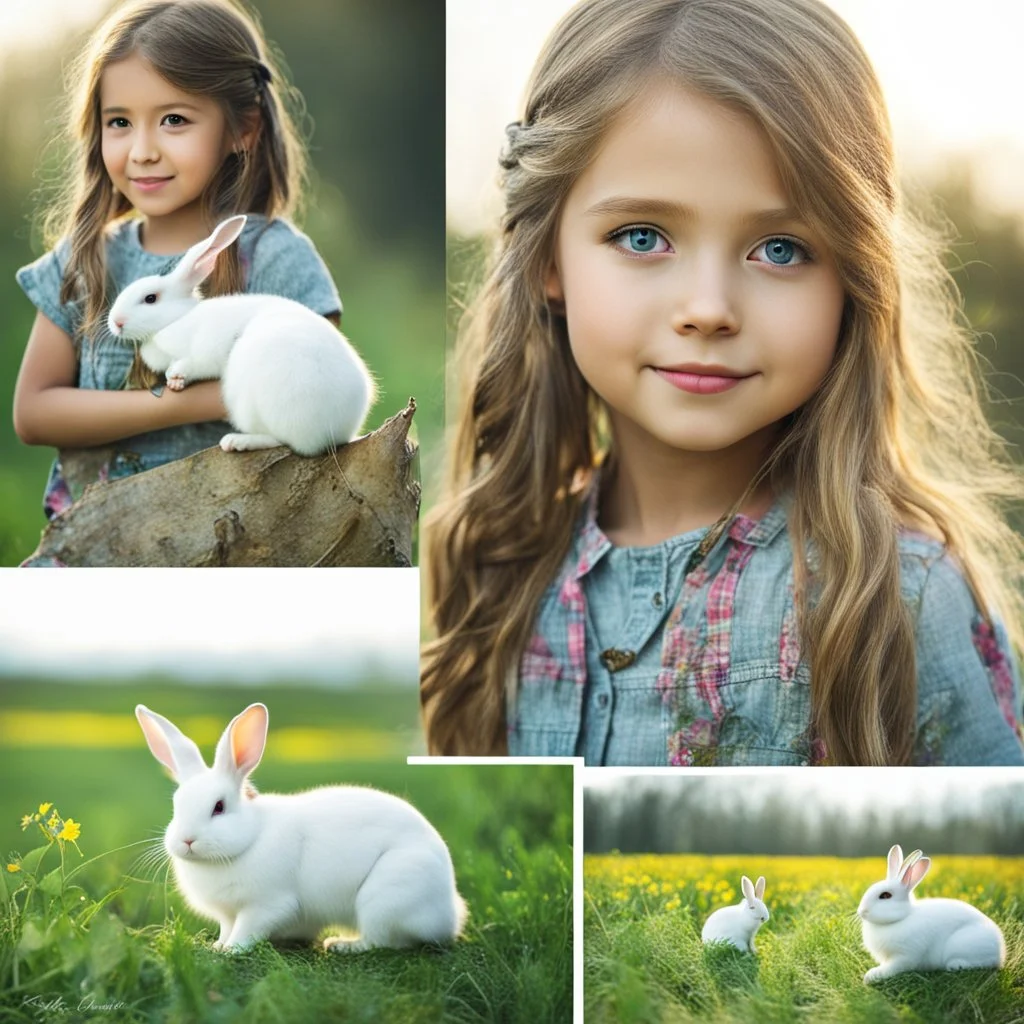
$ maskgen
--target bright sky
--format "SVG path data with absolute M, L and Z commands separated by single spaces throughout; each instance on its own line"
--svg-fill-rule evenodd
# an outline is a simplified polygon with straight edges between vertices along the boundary
M 1009 772 L 1004 768 L 928 768 L 820 768 L 808 772 L 782 768 L 734 769 L 689 769 L 682 778 L 678 769 L 589 769 L 584 771 L 584 786 L 599 792 L 615 789 L 635 791 L 640 781 L 653 786 L 679 787 L 693 776 L 714 776 L 704 780 L 720 787 L 723 794 L 755 788 L 782 791 L 794 803 L 845 807 L 858 811 L 869 806 L 888 808 L 941 801 L 944 806 L 953 806 L 960 800 L 968 801 L 982 789 L 1014 781 L 1024 786 L 1024 773 Z
M 4 0 L 0 5 L 0 59 L 5 52 L 47 45 L 54 40 L 56 27 L 60 26 L 60 33 L 74 30 L 80 27 L 92 27 L 102 16 L 110 5 L 111 0 L 34 0 L 30 3 L 20 3 L 15 0 Z
M 60 674 L 123 673 L 144 671 L 246 680 L 284 677 L 354 682 L 373 663 L 415 686 L 418 679 L 419 613 L 419 574 L 417 570 L 159 569 L 80 569 L 31 572 L 11 568 L 0 572 L 0 676 L 22 669 L 52 670 Z
M 875 64 L 888 100 L 899 152 L 908 166 L 941 159 L 952 150 L 973 152 L 983 164 L 985 188 L 996 207 L 1024 209 L 1024 119 L 1021 106 L 1020 52 L 1024 34 L 1024 5 L 1013 0 L 971 0 L 963 4 L 938 4 L 931 0 L 827 0 L 851 25 Z M 574 0 L 447 0 L 447 201 L 449 225 L 465 233 L 492 225 L 499 208 L 494 182 L 505 124 L 518 118 L 526 80 L 545 37 Z

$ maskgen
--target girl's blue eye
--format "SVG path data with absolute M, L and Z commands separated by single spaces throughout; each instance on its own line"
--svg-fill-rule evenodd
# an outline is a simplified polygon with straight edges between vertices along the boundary
M 126 118 L 122 117 L 114 117 L 107 122 L 109 128 L 123 128 L 128 126 L 128 122 Z
M 810 253 L 803 245 L 791 239 L 783 237 L 776 237 L 767 240 L 759 245 L 755 250 L 755 254 L 764 253 L 763 258 L 759 257 L 757 261 L 769 263 L 778 266 L 792 266 L 802 264 L 810 261 Z
M 187 120 L 182 115 L 174 114 L 167 114 L 164 119 L 168 126 L 175 127 L 181 126 L 187 123 Z
M 631 253 L 642 254 L 668 252 L 669 248 L 668 242 L 660 232 L 650 227 L 634 227 L 625 229 L 612 236 L 612 240 L 620 247 Z

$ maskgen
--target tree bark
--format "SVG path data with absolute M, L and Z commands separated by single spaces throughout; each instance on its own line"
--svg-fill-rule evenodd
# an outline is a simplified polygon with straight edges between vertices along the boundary
M 226 453 L 215 447 L 135 476 L 87 486 L 81 499 L 48 525 L 30 562 L 76 566 L 410 566 L 412 561 L 412 539 L 420 502 L 417 449 L 407 438 L 416 403 L 411 398 L 407 407 L 373 432 L 325 455 L 309 458 L 298 456 L 283 447 L 254 452 Z M 90 453 L 63 453 L 62 462 L 73 472 L 68 460 L 89 460 Z

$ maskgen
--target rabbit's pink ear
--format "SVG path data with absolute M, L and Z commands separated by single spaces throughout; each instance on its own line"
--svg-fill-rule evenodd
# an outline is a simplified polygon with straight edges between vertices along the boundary
M 213 767 L 223 769 L 244 779 L 259 763 L 265 748 L 268 725 L 268 710 L 262 703 L 254 703 L 233 719 L 224 732 L 218 744 Z
M 894 881 L 899 878 L 900 870 L 903 860 L 903 855 L 901 846 L 897 844 L 892 846 L 888 854 L 888 879 Z
M 766 884 L 764 875 L 759 877 L 755 885 L 754 893 L 757 899 L 761 899 L 764 893 Z
M 218 256 L 240 236 L 247 219 L 243 214 L 227 219 L 219 224 L 208 238 L 189 249 L 174 272 L 178 276 L 191 288 L 195 288 L 212 273 Z
M 930 859 L 926 857 L 922 857 L 910 865 L 904 872 L 901 881 L 908 891 L 912 891 L 919 882 L 923 879 L 930 867 Z
M 178 783 L 186 778 L 199 772 L 204 771 L 206 767 L 198 748 L 192 740 L 187 737 L 169 720 L 140 704 L 135 709 L 136 716 L 142 729 L 148 745 L 155 758 L 167 768 Z

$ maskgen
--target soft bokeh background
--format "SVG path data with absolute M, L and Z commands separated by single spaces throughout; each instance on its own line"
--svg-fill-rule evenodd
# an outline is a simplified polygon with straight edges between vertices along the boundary
M 997 0 L 976 0 L 953 13 L 923 0 L 826 0 L 854 29 L 874 63 L 887 97 L 904 178 L 908 186 L 933 198 L 955 225 L 960 237 L 950 258 L 972 325 L 980 334 L 980 351 L 993 364 L 989 379 L 991 419 L 1016 446 L 1024 442 L 1024 187 L 1024 118 L 1020 111 L 1019 49 L 1024 33 L 1024 6 Z M 462 307 L 479 281 L 488 244 L 483 235 L 494 227 L 501 207 L 495 177 L 506 124 L 519 118 L 528 74 L 546 36 L 571 4 L 570 0 L 448 0 L 446 196 L 449 267 L 448 339 L 452 341 Z
M 162 776 L 158 765 L 143 773 L 143 738 L 133 713 L 139 702 L 180 724 L 208 755 L 228 720 L 253 701 L 264 701 L 271 714 L 267 761 L 278 766 L 282 789 L 319 776 L 322 783 L 389 778 L 409 754 L 425 754 L 419 723 L 418 678 L 418 572 L 350 569 L 328 572 L 314 594 L 309 570 L 229 570 L 209 575 L 201 587 L 195 570 L 85 570 L 63 574 L 60 588 L 53 588 L 51 573 L 0 572 L 0 851 L 15 847 L 22 805 L 49 801 L 74 820 L 91 819 L 122 842 L 130 830 L 121 802 Z
M 311 132 L 312 183 L 303 226 L 325 258 L 345 302 L 344 329 L 363 354 L 380 382 L 382 396 L 368 421 L 372 428 L 402 408 L 410 394 L 419 402 L 414 424 L 426 466 L 439 444 L 443 374 L 443 144 L 444 6 L 440 0 L 249 0 L 270 41 L 284 57 L 292 80 L 305 96 Z M 33 550 L 44 524 L 40 500 L 53 450 L 23 446 L 14 435 L 10 412 L 15 378 L 35 311 L 14 280 L 14 271 L 43 252 L 39 230 L 33 228 L 42 152 L 54 134 L 62 90 L 62 67 L 113 4 L 106 0 L 39 0 L 31 4 L 0 4 L 0 335 L 0 564 L 13 565 Z
M 890 846 L 899 842 L 906 852 L 920 847 L 927 853 L 1024 856 L 1024 773 L 989 769 L 853 769 L 831 768 L 801 775 L 771 772 L 759 775 L 732 773 L 698 775 L 588 772 L 584 793 L 584 852 L 755 854 L 791 856 L 878 857 L 881 864 Z

